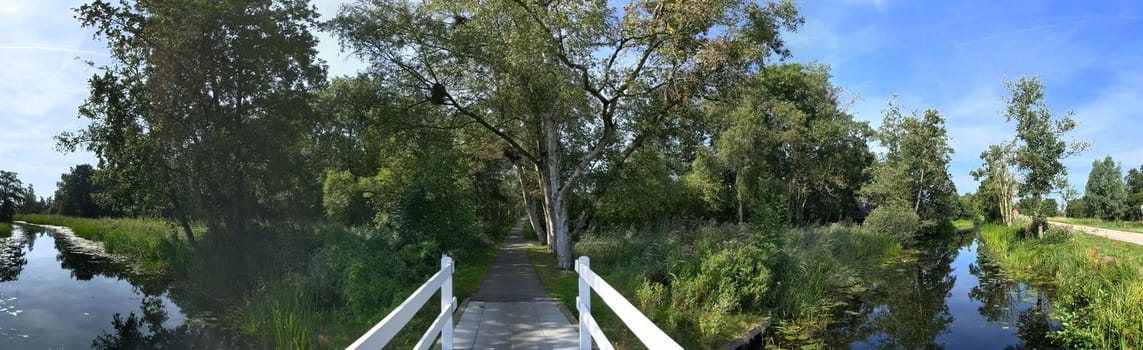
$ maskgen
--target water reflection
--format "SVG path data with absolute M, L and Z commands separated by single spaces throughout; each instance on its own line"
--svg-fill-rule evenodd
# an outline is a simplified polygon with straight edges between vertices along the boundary
M 955 349 L 1035 349 L 1056 348 L 1045 335 L 1057 327 L 1048 316 L 1051 312 L 1048 295 L 1004 276 L 986 254 L 978 251 L 974 234 L 959 234 L 949 238 L 928 242 L 925 249 L 917 255 L 915 261 L 906 262 L 871 282 L 872 288 L 861 296 L 854 307 L 843 312 L 838 323 L 829 328 L 829 348 L 924 349 L 950 348 Z
M 29 240 L 15 228 L 12 235 L 0 241 L 0 282 L 6 282 L 16 280 L 27 264 L 26 251 L 32 251 L 32 240 Z
M 1007 277 L 993 261 L 988 254 L 977 254 L 976 263 L 969 266 L 971 275 L 977 276 L 979 283 L 968 292 L 970 298 L 981 303 L 977 311 L 990 322 L 1006 325 L 1015 325 L 1016 335 L 1023 343 L 1019 345 L 1008 345 L 1006 349 L 1047 349 L 1061 347 L 1048 337 L 1049 333 L 1059 329 L 1060 325 L 1055 321 L 1050 319 L 1051 304 L 1045 292 L 1041 292 L 1024 284 Z
M 0 349 L 30 348 L 169 349 L 252 348 L 247 344 L 236 341 L 207 324 L 191 322 L 171 299 L 171 293 L 165 281 L 130 271 L 122 262 L 103 252 L 100 245 L 71 235 L 35 226 L 14 225 L 13 235 L 0 240 Z

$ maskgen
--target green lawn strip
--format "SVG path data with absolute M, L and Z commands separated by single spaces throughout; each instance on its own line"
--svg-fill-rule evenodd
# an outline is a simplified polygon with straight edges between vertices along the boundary
M 1085 226 L 1136 233 L 1143 233 L 1143 222 L 1137 221 L 1106 221 L 1096 218 L 1080 218 L 1058 217 L 1050 217 L 1049 221 Z

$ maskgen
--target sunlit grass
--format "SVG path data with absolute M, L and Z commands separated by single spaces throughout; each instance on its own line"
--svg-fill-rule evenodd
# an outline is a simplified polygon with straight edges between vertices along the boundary
M 1143 221 L 1106 221 L 1096 218 L 1080 218 L 1058 217 L 1052 217 L 1047 220 L 1051 221 L 1086 226 L 1137 233 L 1143 233 Z
M 171 258 L 180 254 L 175 250 L 185 250 L 185 244 L 176 238 L 174 228 L 163 220 L 155 219 L 139 219 L 129 218 L 117 219 L 103 218 L 99 219 L 70 217 L 57 215 L 17 215 L 16 220 L 33 224 L 69 227 L 78 237 L 102 242 L 108 252 L 127 256 L 136 260 L 139 265 L 148 271 L 159 272 L 171 267 Z

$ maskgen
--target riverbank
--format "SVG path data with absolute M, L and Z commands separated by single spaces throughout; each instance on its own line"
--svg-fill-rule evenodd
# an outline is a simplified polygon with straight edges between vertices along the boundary
M 69 227 L 79 236 L 102 242 L 108 251 L 125 256 L 156 271 L 180 286 L 173 297 L 180 306 L 197 318 L 211 320 L 237 332 L 260 339 L 268 348 L 343 348 L 382 318 L 438 269 L 441 250 L 434 242 L 410 241 L 393 232 L 374 229 L 333 225 L 281 225 L 257 228 L 238 239 L 226 241 L 203 239 L 200 248 L 192 250 L 164 222 L 144 219 L 86 219 L 55 216 L 25 216 L 18 219 L 30 222 Z M 475 293 L 495 251 L 495 244 L 509 229 L 505 226 L 490 230 L 461 250 L 452 252 L 457 264 L 454 276 L 454 294 L 461 300 Z M 412 345 L 436 314 L 439 306 L 429 302 L 394 343 L 398 347 Z
M 1069 234 L 1059 229 L 1050 229 L 1044 239 L 1026 238 L 1026 228 L 989 224 L 981 227 L 981 240 L 1003 269 L 1025 280 L 1054 288 L 1055 311 L 1052 317 L 1060 321 L 1062 329 L 1053 335 L 1057 340 L 1075 348 L 1143 348 L 1143 272 L 1139 269 L 1143 261 L 1143 247 L 1077 232 Z
M 1 222 L 0 223 L 0 236 L 7 236 L 11 234 L 12 232 L 12 227 L 9 223 Z
M 813 228 L 784 229 L 778 234 L 732 226 L 690 228 L 660 233 L 604 232 L 589 235 L 577 244 L 577 254 L 591 257 L 592 268 L 646 314 L 652 321 L 686 348 L 708 348 L 725 346 L 766 321 L 773 325 L 764 339 L 768 345 L 789 348 L 824 345 L 825 333 L 834 313 L 877 281 L 878 277 L 901 262 L 909 254 L 894 238 L 867 232 L 859 227 L 834 226 Z M 577 292 L 576 273 L 559 271 L 545 247 L 532 245 L 531 258 L 546 289 L 573 310 Z M 621 349 L 638 342 L 606 307 L 595 314 L 608 337 Z
M 150 273 L 167 273 L 177 263 L 175 260 L 187 255 L 186 245 L 172 238 L 175 234 L 174 227 L 158 219 L 99 219 L 71 217 L 56 215 L 22 215 L 15 215 L 15 220 L 38 225 L 46 225 L 67 227 L 77 236 L 87 239 L 102 242 L 108 252 L 125 256 L 134 260 L 136 267 Z

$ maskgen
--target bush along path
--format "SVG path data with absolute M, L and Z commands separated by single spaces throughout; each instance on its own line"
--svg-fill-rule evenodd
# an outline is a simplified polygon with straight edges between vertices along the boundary
M 578 332 L 571 317 L 561 308 L 560 302 L 548 295 L 529 260 L 526 241 L 522 238 L 522 220 L 509 232 L 475 296 L 465 303 L 460 320 L 455 330 L 454 349 L 520 348 L 565 349 L 578 349 Z

